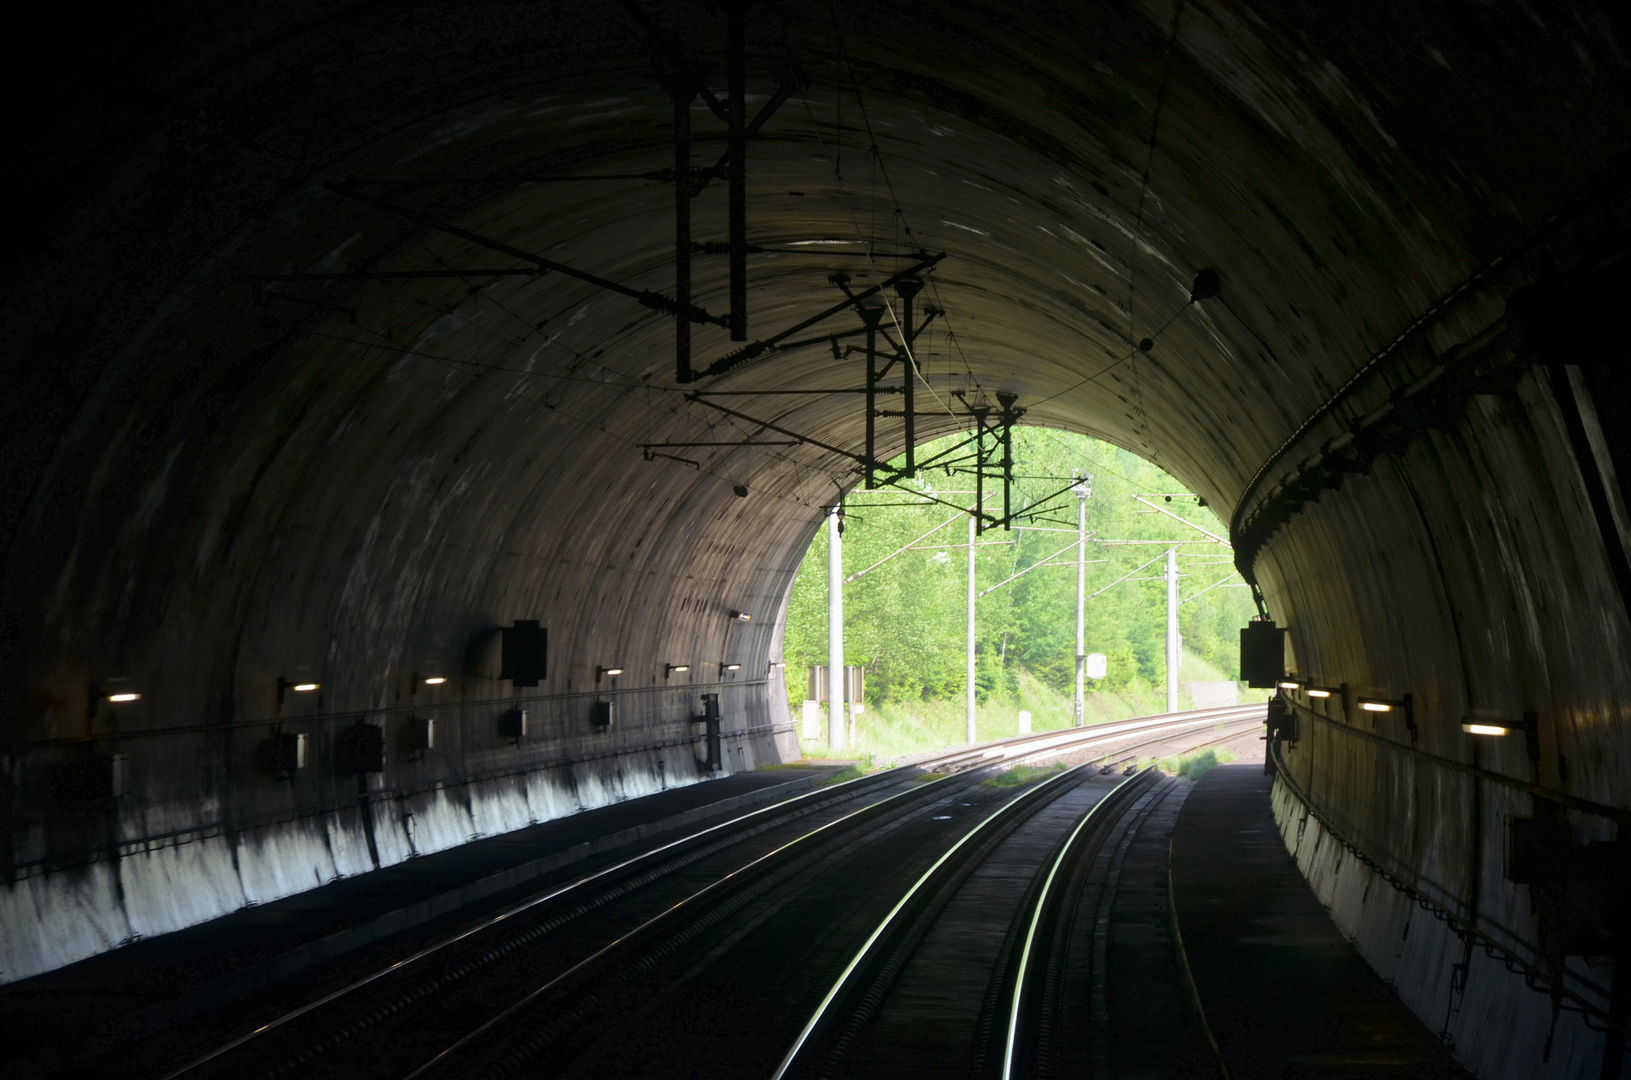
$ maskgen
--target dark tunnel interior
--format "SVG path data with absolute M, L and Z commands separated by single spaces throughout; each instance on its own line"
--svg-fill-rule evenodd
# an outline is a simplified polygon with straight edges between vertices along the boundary
M 1609 4 L 1490 2 L 1336 5 L 1217 0 L 1041 4 L 749 4 L 741 100 L 764 122 L 743 136 L 745 247 L 731 254 L 730 125 L 708 99 L 731 81 L 726 16 L 711 3 L 489 3 L 172 5 L 129 12 L 84 38 L 65 20 L 21 55 L 11 154 L 0 507 L 4 546 L 0 976 L 7 981 L 429 851 L 695 779 L 688 721 L 699 693 L 719 693 L 734 769 L 795 759 L 778 627 L 792 578 L 829 505 L 864 480 L 865 409 L 849 390 L 864 382 L 852 294 L 907 271 L 923 281 L 914 443 L 965 429 L 970 402 L 1110 441 L 1152 460 L 1218 510 L 1267 615 L 1288 631 L 1285 671 L 1338 694 L 1294 699 L 1275 813 L 1362 850 L 1366 873 L 1309 880 L 1370 963 L 1435 1027 L 1450 983 L 1460 986 L 1457 1052 L 1478 1077 L 1577 1076 L 1631 996 L 1616 919 L 1590 925 L 1511 866 L 1515 819 L 1564 849 L 1617 853 L 1631 775 L 1631 525 L 1619 479 L 1631 466 L 1623 325 L 1631 199 L 1628 23 Z M 362 782 L 390 810 L 369 814 L 332 755 L 359 721 L 382 727 L 389 765 Z M 521 619 L 547 627 L 547 674 L 534 688 L 502 678 L 501 631 Z M 689 264 L 691 381 L 677 379 L 675 293 L 680 248 Z M 689 128 L 690 237 L 676 242 L 676 118 Z M 735 257 L 745 259 L 744 334 L 728 324 Z M 879 461 L 907 448 L 901 418 L 877 423 Z M 300 731 L 312 767 L 290 770 L 279 735 Z M 1407 940 L 1398 929 L 1417 906 L 1442 914 Z M 1407 698 L 1409 713 L 1365 714 L 1355 702 Z M 889 288 L 882 329 L 899 328 L 904 294 Z M 420 747 L 408 721 L 429 716 L 436 740 Z

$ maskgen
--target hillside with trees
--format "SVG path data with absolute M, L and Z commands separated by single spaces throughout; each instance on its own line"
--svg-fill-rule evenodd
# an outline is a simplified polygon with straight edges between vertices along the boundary
M 1199 531 L 1227 534 L 1215 514 L 1153 464 L 1110 444 L 1050 429 L 1016 428 L 1014 508 L 1025 508 L 1024 521 L 1010 530 L 986 530 L 976 540 L 976 586 L 983 594 L 976 603 L 977 697 L 991 737 L 1012 732 L 1012 714 L 1020 707 L 1037 712 L 1037 728 L 1067 725 L 1074 684 L 1077 497 L 1068 490 L 1074 478 L 1088 477 L 1086 649 L 1109 658 L 1106 678 L 1088 681 L 1088 718 L 1106 719 L 1164 709 L 1166 593 L 1162 576 L 1165 552 L 1179 540 L 1180 624 L 1185 654 L 1182 681 L 1236 679 L 1238 630 L 1253 614 L 1248 591 L 1233 570 L 1230 550 Z M 843 548 L 845 584 L 845 662 L 865 667 L 868 730 L 893 722 L 912 724 L 926 714 L 961 715 L 964 687 L 968 516 L 927 497 L 965 506 L 973 504 L 973 478 L 956 467 L 922 471 L 910 487 L 853 492 L 845 501 Z M 790 697 L 798 715 L 809 664 L 826 664 L 827 536 L 822 528 L 806 556 L 792 590 L 785 649 Z M 1001 493 L 987 485 L 986 506 L 1000 508 Z M 932 444 L 919 451 L 920 461 L 938 449 Z M 1200 527 L 1191 529 L 1162 510 Z

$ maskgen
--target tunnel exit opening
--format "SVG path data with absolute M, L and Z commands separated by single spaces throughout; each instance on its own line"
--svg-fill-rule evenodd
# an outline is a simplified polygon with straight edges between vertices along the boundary
M 1243 700 L 1235 638 L 1253 614 L 1249 591 L 1232 569 L 1230 551 L 1204 501 L 1132 452 L 1057 430 L 1015 425 L 1011 435 L 1013 486 L 1008 530 L 976 532 L 969 510 L 980 496 L 972 451 L 941 457 L 968 438 L 950 435 L 919 448 L 917 477 L 891 488 L 855 489 L 833 506 L 807 551 L 788 597 L 784 654 L 793 671 L 811 671 L 809 679 L 789 679 L 790 710 L 800 718 L 805 752 L 885 754 L 1017 734 L 1022 712 L 1038 730 Z M 828 685 L 834 667 L 865 672 L 865 681 L 847 677 L 834 695 Z M 1087 671 L 1090 653 L 1103 657 L 1103 667 Z M 984 506 L 1002 497 L 988 489 Z M 1001 520 L 1000 502 L 988 516 Z

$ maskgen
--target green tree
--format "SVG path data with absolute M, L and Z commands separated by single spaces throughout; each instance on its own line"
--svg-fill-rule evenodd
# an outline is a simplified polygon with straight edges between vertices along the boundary
M 980 701 L 1013 696 L 1021 668 L 1062 693 L 1073 690 L 1075 663 L 1075 533 L 1077 500 L 1068 490 L 1072 476 L 1091 476 L 1091 496 L 1086 503 L 1088 574 L 1086 650 L 1107 654 L 1110 673 L 1092 692 L 1161 685 L 1166 677 L 1164 552 L 1178 543 L 1181 579 L 1180 629 L 1188 652 L 1234 677 L 1237 669 L 1237 632 L 1253 611 L 1249 595 L 1228 564 L 1228 550 L 1132 497 L 1152 494 L 1158 507 L 1221 536 L 1225 528 L 1207 508 L 1154 465 L 1118 447 L 1054 430 L 1021 427 L 1012 436 L 1020 526 L 983 532 L 976 546 L 976 588 L 983 591 L 1024 570 L 1023 576 L 981 597 L 976 606 L 976 689 Z M 964 506 L 972 504 L 972 478 L 961 464 L 946 470 L 925 470 L 907 488 L 851 493 L 845 504 L 844 562 L 853 579 L 845 585 L 845 662 L 866 666 L 869 704 L 956 699 L 963 695 L 967 571 L 966 518 L 927 496 Z M 796 672 L 826 661 L 826 533 L 823 527 L 814 539 L 796 578 L 788 615 L 786 657 Z M 919 449 L 925 460 L 961 437 L 952 437 Z M 793 678 L 789 689 L 796 700 L 803 697 L 803 678 Z

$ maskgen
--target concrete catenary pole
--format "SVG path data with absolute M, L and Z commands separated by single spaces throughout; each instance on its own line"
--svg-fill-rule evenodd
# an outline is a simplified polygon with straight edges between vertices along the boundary
M 845 680 L 843 634 L 843 572 L 840 506 L 833 506 L 828 519 L 828 540 L 829 544 L 828 577 L 829 602 L 828 607 L 828 741 L 831 751 L 842 750 L 845 740 Z
M 1073 489 L 1079 501 L 1078 522 L 1076 604 L 1076 665 L 1075 669 L 1074 726 L 1081 727 L 1085 722 L 1085 548 L 1085 503 L 1091 492 L 1090 481 L 1084 481 Z
M 975 516 L 971 514 L 968 523 L 967 610 L 966 675 L 966 735 L 968 744 L 976 743 L 976 672 L 975 649 L 976 640 L 975 615 L 976 586 L 975 571 L 975 545 L 977 526 Z
M 1181 640 L 1178 627 L 1178 609 L 1179 605 L 1177 549 L 1168 550 L 1165 574 L 1167 586 L 1167 623 L 1166 646 L 1167 670 L 1167 712 L 1178 712 L 1179 674 L 1181 659 Z

